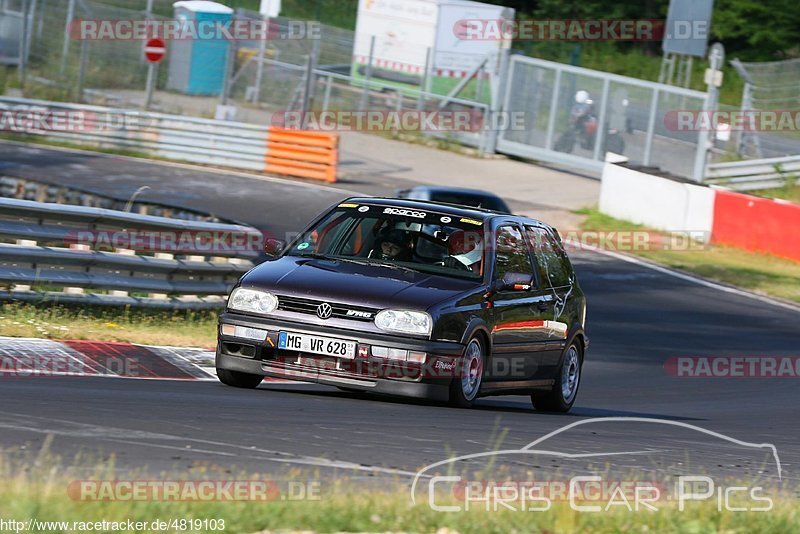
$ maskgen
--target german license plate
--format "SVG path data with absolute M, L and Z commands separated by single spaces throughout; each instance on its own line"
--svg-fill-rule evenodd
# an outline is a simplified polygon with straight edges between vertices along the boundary
M 357 344 L 355 341 L 350 341 L 313 335 L 295 333 L 282 331 L 279 335 L 278 348 L 281 349 L 348 359 L 355 359 Z

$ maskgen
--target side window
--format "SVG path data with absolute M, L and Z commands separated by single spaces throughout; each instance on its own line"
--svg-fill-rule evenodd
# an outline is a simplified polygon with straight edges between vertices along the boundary
M 502 279 L 507 272 L 533 274 L 533 269 L 528 248 L 520 231 L 516 226 L 504 226 L 497 229 L 496 248 L 495 271 L 495 279 Z
M 550 232 L 543 228 L 535 227 L 526 227 L 527 237 L 536 258 L 540 280 L 547 281 L 551 287 L 559 287 L 569 285 L 570 281 L 571 266 L 561 245 Z

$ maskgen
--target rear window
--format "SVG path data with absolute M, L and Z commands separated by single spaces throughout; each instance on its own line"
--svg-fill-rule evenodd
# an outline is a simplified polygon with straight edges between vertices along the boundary
M 495 197 L 464 194 L 452 193 L 431 193 L 431 201 L 465 206 L 482 208 L 496 211 L 507 212 L 508 208 L 501 200 Z

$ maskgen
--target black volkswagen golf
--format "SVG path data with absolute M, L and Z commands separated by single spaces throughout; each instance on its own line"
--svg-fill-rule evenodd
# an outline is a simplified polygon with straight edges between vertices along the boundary
M 585 332 L 586 300 L 556 231 L 540 221 L 491 211 L 422 201 L 353 197 L 327 210 L 289 245 L 271 240 L 267 246 L 272 258 L 246 273 L 229 295 L 226 311 L 221 315 L 216 360 L 218 378 L 230 387 L 255 388 L 265 376 L 332 385 L 342 389 L 443 400 L 464 408 L 483 395 L 529 394 L 536 409 L 567 412 L 575 402 L 588 341 Z

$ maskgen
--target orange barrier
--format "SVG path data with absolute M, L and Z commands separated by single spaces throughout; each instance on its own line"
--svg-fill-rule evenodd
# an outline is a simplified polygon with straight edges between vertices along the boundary
M 756 252 L 763 252 L 800 261 L 800 205 L 782 201 L 776 201 L 739 193 L 717 190 L 715 196 L 714 217 L 712 233 L 712 242 Z
M 325 181 L 331 183 L 336 181 L 338 165 L 338 153 L 339 135 L 334 133 L 318 132 L 269 127 L 264 171 L 266 172 Z

